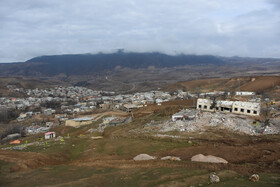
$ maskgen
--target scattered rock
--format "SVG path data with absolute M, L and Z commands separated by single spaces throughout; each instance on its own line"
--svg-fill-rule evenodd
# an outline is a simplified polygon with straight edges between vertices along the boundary
M 219 157 L 218 157 L 210 155 L 206 156 L 203 155 L 203 154 L 199 154 L 194 156 L 191 158 L 191 161 L 199 162 L 203 162 L 216 163 L 223 163 L 227 164 L 229 162 L 224 159 Z
M 92 133 L 98 131 L 98 129 L 92 128 L 87 131 L 88 133 Z
M 216 183 L 220 182 L 220 180 L 219 176 L 215 175 L 216 174 L 211 174 L 210 177 L 210 182 L 212 183 Z
M 60 136 L 59 136 L 54 140 L 59 141 L 64 138 Z
M 21 145 L 19 146 L 14 146 L 13 149 L 16 150 L 23 150 L 24 148 L 25 147 Z
M 245 116 L 242 116 L 230 113 L 231 114 L 226 114 L 218 112 L 213 113 L 209 112 L 205 112 L 204 111 L 202 115 L 199 110 L 184 110 L 180 112 L 184 112 L 186 116 L 197 116 L 193 119 L 183 120 L 172 121 L 174 120 L 161 121 L 153 123 L 153 127 L 150 123 L 146 124 L 144 129 L 147 131 L 151 130 L 161 132 L 168 132 L 176 130 L 176 131 L 189 132 L 193 132 L 197 131 L 200 135 L 209 127 L 215 127 L 221 129 L 226 129 L 234 132 L 243 133 L 251 135 L 254 135 L 262 133 L 265 134 L 280 134 L 279 122 L 280 120 L 271 121 L 270 125 L 265 127 L 263 125 L 257 126 L 252 125 L 254 120 Z
M 268 150 L 264 150 L 264 154 L 269 155 L 273 154 L 272 153 L 272 152 Z
M 167 160 L 176 161 L 180 161 L 182 160 L 178 157 L 170 156 L 165 156 L 167 157 L 162 157 L 161 160 Z
M 151 160 L 156 159 L 156 157 L 148 155 L 149 154 L 140 154 L 138 155 L 132 159 L 136 161 L 147 160 Z
M 94 140 L 103 139 L 103 136 L 97 136 L 96 137 L 92 137 L 90 138 Z
M 259 175 L 257 174 L 253 174 L 249 179 L 254 182 L 260 181 L 259 180 Z

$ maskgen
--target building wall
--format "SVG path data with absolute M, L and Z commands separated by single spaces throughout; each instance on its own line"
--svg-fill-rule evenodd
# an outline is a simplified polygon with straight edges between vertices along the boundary
M 48 134 L 46 135 L 45 133 L 45 139 L 50 139 L 55 138 L 55 133 L 51 133 L 53 134 Z
M 183 115 L 181 114 L 176 114 L 172 115 L 172 121 L 175 121 L 179 118 L 183 118 Z
M 237 95 L 243 96 L 241 95 L 246 96 L 251 96 L 257 94 L 254 92 L 238 92 L 238 91 L 234 93 Z
M 198 99 L 197 102 L 197 109 L 205 111 L 214 111 L 214 109 L 210 109 L 211 107 L 212 101 L 208 99 Z
M 260 115 L 260 103 L 244 102 L 237 101 L 233 103 L 233 107 L 232 112 L 238 114 L 243 114 L 247 115 L 256 116 Z
M 248 102 L 234 101 L 233 100 L 232 105 L 223 106 L 223 101 L 217 101 L 216 109 L 217 111 L 226 112 L 231 112 L 237 114 L 241 114 L 253 116 L 259 116 L 260 114 L 261 107 L 260 103 Z M 197 102 L 197 108 L 198 110 L 209 111 L 214 111 L 214 109 L 211 109 L 212 101 L 213 100 L 207 99 L 198 99 Z M 222 111 L 222 108 L 226 108 L 231 110 L 230 111 L 226 110 Z

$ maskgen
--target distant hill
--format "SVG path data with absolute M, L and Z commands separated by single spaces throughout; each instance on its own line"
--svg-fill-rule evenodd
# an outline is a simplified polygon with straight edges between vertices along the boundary
M 227 73 L 229 69 L 234 68 L 244 69 L 258 71 L 265 71 L 270 68 L 271 70 L 276 71 L 279 69 L 280 59 L 258 58 L 230 57 L 224 57 L 208 55 L 187 55 L 183 54 L 177 55 L 169 55 L 157 52 L 145 53 L 139 53 L 133 52 L 127 53 L 120 50 L 115 53 L 105 54 L 107 53 L 89 54 L 71 54 L 61 55 L 41 56 L 30 59 L 25 62 L 11 63 L 0 63 L 0 76 L 21 76 L 44 77 L 51 77 L 59 75 L 59 76 L 64 77 L 86 75 L 99 75 L 101 76 L 107 74 L 111 75 L 111 73 L 127 69 L 140 70 L 160 68 L 161 69 L 187 66 L 203 69 L 203 67 L 212 67 L 212 71 L 224 68 L 225 73 Z M 203 74 L 208 72 L 199 72 Z M 130 71 L 124 71 L 127 73 Z
M 226 63 L 224 60 L 218 57 L 209 55 L 179 55 L 173 56 L 155 52 L 153 53 L 125 53 L 120 51 L 116 53 L 106 54 L 102 53 L 94 54 L 77 54 L 57 55 L 36 57 L 22 63 L 12 63 L 0 64 L 0 76 L 18 75 L 27 76 L 52 76 L 60 74 L 71 75 L 86 75 L 98 72 L 108 71 L 120 68 L 127 68 L 136 69 L 153 67 L 158 68 L 166 68 L 190 65 L 222 65 Z
M 193 91 L 211 91 L 215 90 L 226 91 L 224 90 L 230 91 L 234 91 L 232 90 L 239 91 L 237 90 L 244 91 L 251 91 L 255 92 L 264 91 L 276 91 L 273 89 L 275 89 L 279 90 L 280 82 L 280 76 L 254 76 L 246 77 L 242 77 L 224 78 L 204 79 L 188 81 L 174 83 L 170 84 L 163 88 L 163 90 L 168 91 L 174 91 L 179 89 Z

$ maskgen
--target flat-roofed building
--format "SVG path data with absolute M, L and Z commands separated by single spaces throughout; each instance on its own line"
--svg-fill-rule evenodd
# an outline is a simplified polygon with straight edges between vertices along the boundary
M 261 107 L 260 103 L 256 102 L 252 102 L 234 101 L 226 101 L 220 100 L 216 101 L 216 104 L 214 109 L 212 106 L 213 101 L 209 99 L 198 99 L 197 102 L 197 108 L 198 110 L 207 111 L 214 111 L 214 110 L 222 112 L 228 112 L 237 114 L 241 114 L 253 116 L 258 116 L 260 115 Z

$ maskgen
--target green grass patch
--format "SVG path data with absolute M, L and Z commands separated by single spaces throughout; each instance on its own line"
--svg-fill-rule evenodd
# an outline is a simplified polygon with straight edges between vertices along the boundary
M 44 142 L 46 143 L 41 143 L 41 141 L 39 145 L 31 145 L 24 149 L 24 151 L 29 152 L 36 152 L 45 154 L 50 155 L 58 154 L 62 154 L 69 158 L 70 161 L 77 159 L 87 148 L 89 144 L 89 140 L 86 138 L 82 138 L 74 137 L 72 138 L 65 138 L 64 141 L 53 141 L 55 140 L 48 141 Z
M 172 141 L 164 139 L 160 139 L 130 138 L 126 138 L 120 137 L 118 138 L 110 139 L 110 138 L 99 140 L 98 139 L 97 145 L 97 149 L 95 153 L 97 156 L 106 155 L 131 156 L 134 156 L 141 153 L 156 153 L 172 149 L 190 146 L 186 141 Z
M 243 186 L 262 187 L 272 186 L 273 187 L 280 186 L 280 174 L 275 174 L 261 173 L 260 175 L 259 173 L 260 179 L 260 180 L 256 182 L 253 182 L 249 180 L 249 176 L 241 176 L 226 178 L 222 179 L 220 183 L 214 184 L 209 185 L 212 186 L 226 186 L 230 187 Z
M 87 186 L 91 184 L 86 180 L 96 175 L 101 175 L 109 173 L 115 169 L 103 169 L 105 168 L 98 169 L 90 167 L 81 167 L 65 165 L 59 165 L 57 166 L 45 167 L 36 169 L 26 172 L 21 173 L 17 173 L 16 180 L 11 180 L 15 175 L 11 174 L 10 178 L 4 178 L 3 185 L 6 186 L 41 186 L 59 184 L 63 186 Z
M 7 162 L 6 162 L 2 160 L 0 160 L 0 176 L 5 175 L 10 172 L 10 167 L 14 164 Z

